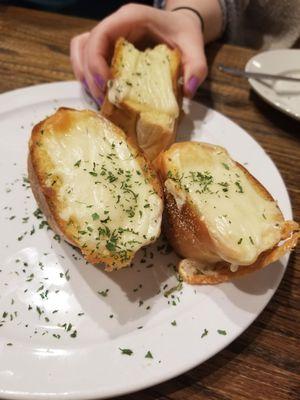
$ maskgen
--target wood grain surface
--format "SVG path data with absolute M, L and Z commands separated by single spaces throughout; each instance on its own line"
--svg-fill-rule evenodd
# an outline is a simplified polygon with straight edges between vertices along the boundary
M 299 247 L 292 253 L 287 271 L 279 288 L 270 303 L 253 324 L 235 341 L 228 347 L 205 363 L 185 374 L 165 383 L 134 394 L 118 398 L 118 400 L 146 400 L 150 399 L 199 400 L 205 399 L 216 400 L 246 399 L 265 400 L 300 400 L 300 394 L 300 265 L 300 254 Z M 207 48 L 209 67 L 209 75 L 198 94 L 197 100 L 219 111 L 233 120 L 250 133 L 262 146 L 278 167 L 287 186 L 291 198 L 295 220 L 300 221 L 300 122 L 293 120 L 270 107 L 251 91 L 246 80 L 227 76 L 217 70 L 217 65 L 221 63 L 234 67 L 242 68 L 255 52 L 248 49 L 221 44 L 214 44 Z M 0 92 L 40 83 L 73 79 L 69 58 L 69 41 L 72 36 L 92 28 L 96 22 L 82 19 L 6 6 L 0 6 Z

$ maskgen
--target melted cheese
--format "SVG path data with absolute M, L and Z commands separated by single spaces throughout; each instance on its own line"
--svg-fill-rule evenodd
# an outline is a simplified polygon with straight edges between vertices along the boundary
M 169 57 L 170 50 L 164 45 L 157 46 L 153 49 L 148 49 L 143 52 L 138 51 L 132 44 L 125 42 L 122 48 L 122 59 L 118 66 L 119 70 L 116 78 L 109 83 L 108 97 L 110 102 L 116 105 L 127 100 L 134 104 L 137 111 L 156 111 L 167 114 L 173 118 L 177 118 L 179 114 L 179 108 L 173 91 L 171 71 Z
M 112 130 L 110 124 L 94 115 L 81 120 L 79 111 L 76 122 L 71 126 L 69 130 L 58 135 L 50 130 L 42 137 L 49 156 L 54 166 L 47 183 L 50 188 L 53 183 L 53 176 L 57 176 L 61 184 L 58 190 L 58 194 L 61 206 L 60 217 L 66 222 L 75 226 L 75 240 L 84 246 L 95 248 L 95 252 L 105 256 L 114 253 L 118 256 L 128 257 L 142 246 L 152 241 L 159 235 L 161 219 L 162 200 L 145 177 L 145 174 L 136 158 L 123 138 Z
M 184 259 L 180 261 L 179 266 L 179 271 L 184 277 L 188 277 L 190 278 L 196 275 L 215 276 L 217 275 L 217 272 L 215 271 L 215 267 L 211 265 L 207 265 L 206 263 L 201 263 L 201 262 L 190 259 Z
M 260 253 L 271 248 L 280 241 L 283 220 L 280 212 L 275 202 L 266 199 L 262 196 L 240 168 L 231 159 L 225 149 L 215 146 L 209 146 L 209 151 L 199 143 L 190 143 L 186 151 L 180 151 L 185 147 L 177 147 L 169 152 L 167 159 L 168 173 L 168 178 L 165 182 L 165 187 L 174 197 L 179 208 L 186 202 L 193 204 L 197 211 L 200 219 L 205 223 L 214 242 L 220 258 L 232 264 L 231 270 L 236 272 L 236 265 L 248 265 L 254 262 Z

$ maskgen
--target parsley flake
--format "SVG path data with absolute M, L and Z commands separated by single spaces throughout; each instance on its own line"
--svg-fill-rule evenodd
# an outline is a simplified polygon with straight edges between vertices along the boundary
M 56 233 L 53 237 L 53 239 L 57 241 L 59 244 L 61 241 L 61 239 L 59 235 L 57 234 Z
M 206 327 L 201 335 L 201 339 L 208 335 L 208 329 L 207 331 Z
M 99 291 L 98 290 L 98 294 L 99 294 L 104 297 L 107 297 L 108 295 L 109 289 L 105 289 L 107 290 Z
M 153 359 L 153 355 L 152 355 L 151 351 L 148 351 L 145 356 L 145 358 L 148 358 Z
M 120 348 L 118 349 L 122 352 L 120 353 L 126 355 L 131 356 L 133 353 L 134 352 L 130 349 L 124 349 Z
M 95 222 L 95 220 L 99 220 L 100 217 L 98 213 L 94 213 L 92 214 L 92 218 Z
M 240 193 L 244 193 L 244 191 L 241 185 L 237 180 L 235 183 L 235 185 L 236 185 L 238 189 L 237 192 Z

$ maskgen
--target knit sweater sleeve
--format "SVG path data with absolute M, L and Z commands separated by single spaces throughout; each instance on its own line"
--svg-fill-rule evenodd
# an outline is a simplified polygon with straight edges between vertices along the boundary
M 241 20 L 243 13 L 248 5 L 250 0 L 218 0 L 220 4 L 222 10 L 223 18 L 223 34 L 224 32 L 228 41 L 233 41 L 238 37 L 239 33 L 239 28 Z
M 226 38 L 230 41 L 234 40 L 238 35 L 239 28 L 239 24 L 241 20 L 242 15 L 248 4 L 250 0 L 218 0 L 222 11 L 223 18 L 222 31 L 226 36 Z M 165 0 L 154 0 L 154 7 L 164 8 L 165 4 Z

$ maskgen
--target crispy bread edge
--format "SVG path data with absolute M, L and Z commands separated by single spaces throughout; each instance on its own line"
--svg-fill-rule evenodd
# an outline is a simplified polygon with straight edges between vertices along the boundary
M 276 246 L 271 249 L 264 252 L 258 258 L 255 263 L 247 266 L 240 266 L 238 270 L 234 272 L 230 271 L 228 263 L 221 265 L 215 269 L 215 275 L 196 274 L 192 275 L 187 275 L 186 270 L 190 263 L 195 261 L 187 259 L 181 261 L 178 268 L 180 276 L 182 277 L 184 281 L 190 284 L 215 284 L 224 282 L 238 278 L 261 269 L 278 260 L 288 252 L 292 251 L 300 237 L 300 232 L 295 230 L 294 221 L 286 221 L 285 229 L 289 231 L 290 237 L 281 244 Z M 298 225 L 297 229 L 299 229 Z

